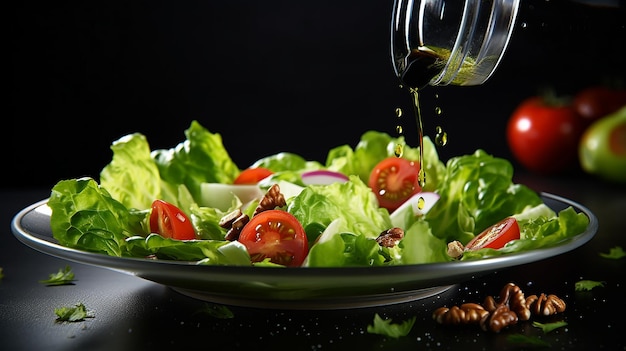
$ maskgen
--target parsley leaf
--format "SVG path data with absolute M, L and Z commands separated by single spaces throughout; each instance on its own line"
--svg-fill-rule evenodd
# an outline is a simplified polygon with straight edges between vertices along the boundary
M 609 252 L 610 253 L 600 253 L 600 256 L 604 258 L 613 259 L 619 259 L 625 257 L 626 257 L 626 253 L 623 248 L 619 246 L 614 246 L 616 247 L 611 248 Z
M 548 333 L 554 330 L 567 325 L 567 322 L 563 321 L 557 321 L 559 322 L 547 323 L 533 322 L 532 324 L 534 327 L 541 328 L 544 333 Z
M 588 280 L 582 280 L 575 283 L 575 290 L 578 291 L 589 291 L 596 287 L 604 287 L 604 282 Z
M 215 318 L 222 319 L 229 319 L 234 318 L 234 313 L 227 307 L 223 305 L 205 303 L 205 305 L 194 314 L 207 314 Z
M 551 347 L 551 344 L 537 337 L 530 337 L 525 335 L 519 334 L 511 334 L 507 336 L 507 341 L 511 343 L 530 346 L 535 347 L 547 347 L 547 348 Z
M 373 324 L 367 326 L 367 333 L 385 335 L 389 337 L 396 338 L 408 335 L 414 324 L 416 320 L 416 317 L 413 317 L 399 324 L 398 323 L 394 323 L 390 320 L 383 320 L 377 312 L 374 317 Z
M 63 269 L 59 269 L 57 273 L 50 274 L 49 279 L 43 280 L 38 281 L 43 284 L 56 286 L 60 285 L 64 285 L 71 284 L 74 279 L 74 274 L 69 266 L 67 266 Z
M 65 307 L 55 308 L 54 312 L 57 316 L 57 322 L 75 322 L 82 321 L 86 318 L 93 318 L 93 315 L 89 314 L 83 303 L 79 303 L 74 306 L 70 307 Z

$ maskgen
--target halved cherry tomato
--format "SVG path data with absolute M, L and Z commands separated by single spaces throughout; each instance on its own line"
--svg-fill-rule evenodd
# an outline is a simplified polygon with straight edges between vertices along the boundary
M 392 212 L 413 195 L 421 191 L 421 187 L 418 181 L 418 176 L 420 168 L 419 163 L 398 157 L 388 157 L 380 162 L 375 166 L 370 174 L 368 185 L 376 195 L 380 206 L 385 208 Z
M 165 201 L 157 199 L 152 204 L 152 208 L 150 216 L 150 228 L 151 232 L 159 234 L 167 238 L 171 238 L 179 240 L 191 240 L 196 238 L 194 228 L 191 222 L 184 212 L 174 205 Z
M 486 229 L 480 234 L 474 237 L 465 247 L 466 250 L 476 250 L 484 248 L 500 249 L 507 243 L 512 240 L 520 239 L 520 232 L 517 220 L 513 217 L 508 217 Z
M 261 167 L 256 167 L 254 168 L 248 168 L 242 171 L 234 181 L 233 184 L 257 184 L 261 180 L 273 174 L 273 172 L 268 169 Z
M 291 214 L 285 211 L 279 210 L 266 210 L 252 217 L 250 221 L 244 226 L 239 236 L 238 241 L 245 245 L 251 257 L 252 262 L 260 262 L 269 257 L 271 262 L 287 266 L 300 266 L 308 253 L 308 241 L 305 231 L 299 221 Z

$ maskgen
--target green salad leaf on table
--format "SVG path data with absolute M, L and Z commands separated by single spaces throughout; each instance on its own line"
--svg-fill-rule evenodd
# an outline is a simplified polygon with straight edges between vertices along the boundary
M 220 137 L 194 120 L 185 132 L 186 139 L 171 149 L 151 150 L 146 137 L 139 133 L 129 134 L 112 143 L 113 160 L 101 170 L 99 182 L 89 177 L 61 180 L 52 189 L 48 204 L 51 209 L 51 229 L 54 237 L 62 246 L 119 257 L 148 257 L 172 260 L 195 261 L 199 264 L 283 267 L 267 260 L 254 263 L 246 247 L 237 240 L 226 240 L 227 230 L 219 221 L 237 209 L 251 217 L 260 200 L 258 194 L 263 194 L 274 184 L 279 185 L 286 202 L 281 209 L 293 215 L 307 232 L 309 249 L 303 267 L 383 266 L 444 262 L 455 260 L 447 254 L 447 244 L 454 241 L 465 244 L 490 226 L 506 217 L 514 216 L 519 223 L 520 237 L 499 249 L 484 248 L 465 252 L 460 260 L 477 259 L 549 246 L 583 232 L 589 223 L 589 218 L 570 207 L 557 213 L 544 204 L 539 194 L 524 185 L 513 183 L 513 167 L 507 160 L 494 157 L 482 150 L 450 159 L 445 163 L 440 160 L 434 145 L 428 137 L 424 138 L 423 165 L 427 181 L 422 191 L 435 193 L 440 197 L 427 212 L 417 215 L 411 206 L 402 206 L 392 213 L 380 206 L 368 182 L 372 170 L 380 161 L 393 156 L 396 145 L 404 146 L 403 158 L 415 161 L 419 159 L 419 149 L 407 145 L 403 137 L 394 138 L 384 132 L 370 131 L 364 133 L 356 146 L 342 145 L 329 150 L 325 163 L 305 159 L 297 154 L 283 152 L 258 159 L 251 167 L 267 167 L 273 174 L 254 185 L 232 185 L 242 171 L 231 158 Z M 159 235 L 150 228 L 151 205 L 158 198 L 177 207 L 189 217 L 196 234 L 196 240 L 179 240 Z M 306 172 L 317 170 L 336 172 L 346 175 L 347 181 L 327 184 L 306 184 L 301 176 Z M 392 227 L 402 227 L 404 235 L 393 248 L 379 245 L 375 238 Z

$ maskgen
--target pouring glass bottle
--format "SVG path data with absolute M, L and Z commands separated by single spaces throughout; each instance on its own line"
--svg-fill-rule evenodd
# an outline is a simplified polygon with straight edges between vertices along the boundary
M 504 54 L 513 30 L 518 11 L 520 0 L 395 0 L 393 11 L 391 34 L 391 51 L 393 67 L 403 86 L 410 89 L 421 89 L 428 85 L 450 85 L 469 86 L 482 84 L 493 74 Z
M 417 125 L 420 151 L 418 182 L 423 189 L 426 184 L 426 174 L 423 166 L 423 132 L 418 91 L 426 86 L 449 85 L 469 86 L 482 84 L 493 74 L 504 54 L 513 30 L 518 11 L 520 0 L 395 0 L 392 17 L 391 40 L 391 52 L 393 67 L 402 87 L 407 88 L 412 95 Z M 441 129 L 434 140 L 447 140 L 447 134 Z M 401 158 L 403 151 L 402 144 L 395 147 L 395 155 Z

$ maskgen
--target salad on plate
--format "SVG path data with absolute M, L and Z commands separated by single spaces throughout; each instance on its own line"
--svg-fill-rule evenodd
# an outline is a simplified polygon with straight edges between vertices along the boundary
M 111 143 L 112 159 L 101 171 L 99 180 L 89 177 L 61 180 L 53 187 L 47 203 L 51 210 L 50 221 L 53 237 L 63 246 L 85 251 L 120 257 L 189 261 L 202 265 L 226 265 L 282 267 L 339 267 L 407 265 L 479 259 L 552 246 L 586 231 L 590 218 L 569 206 L 557 213 L 545 204 L 538 193 L 524 185 L 513 183 L 513 166 L 505 159 L 494 157 L 483 150 L 441 161 L 430 138 L 424 138 L 422 167 L 427 181 L 420 184 L 418 180 L 420 149 L 406 144 L 403 138 L 376 131 L 365 132 L 356 146 L 342 145 L 329 150 L 325 162 L 307 160 L 297 154 L 285 152 L 263 157 L 244 169 L 239 168 L 223 145 L 221 135 L 211 132 L 196 120 L 185 132 L 186 139 L 172 148 L 152 150 L 146 137 L 140 133 L 129 134 Z M 403 148 L 402 158 L 393 154 L 399 145 Z

